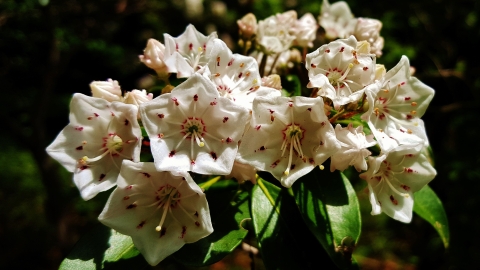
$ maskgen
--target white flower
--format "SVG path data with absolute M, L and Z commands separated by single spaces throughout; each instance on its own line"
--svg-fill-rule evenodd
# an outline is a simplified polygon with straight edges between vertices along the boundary
M 373 140 L 373 135 L 366 136 L 363 132 L 363 127 L 359 126 L 355 129 L 350 123 L 347 128 L 343 128 L 338 123 L 335 129 L 336 137 L 340 144 L 341 149 L 331 156 L 331 164 L 330 169 L 331 171 L 338 170 L 342 171 L 350 166 L 354 166 L 357 171 L 367 170 L 366 158 L 372 154 L 367 148 L 374 146 L 377 142 Z
M 110 102 L 117 101 L 123 101 L 121 88 L 116 80 L 109 79 L 106 81 L 93 81 L 90 85 L 92 96 L 95 97 L 104 99 Z
M 231 171 L 238 147 L 238 141 L 240 140 L 249 115 L 247 110 L 234 104 L 231 100 L 221 97 L 213 84 L 201 75 L 195 74 L 177 87 L 170 93 L 162 95 L 147 103 L 143 103 L 140 107 L 143 122 L 150 139 L 152 154 L 158 170 L 167 171 L 191 171 L 202 174 L 217 174 L 226 175 Z
M 127 159 L 139 162 L 141 143 L 141 131 L 137 121 L 137 106 L 116 102 L 110 103 L 103 99 L 91 97 L 80 94 L 74 94 L 70 106 L 70 123 L 62 130 L 54 141 L 46 149 L 49 155 L 58 161 L 69 171 L 74 173 L 73 179 L 80 192 L 83 199 L 88 200 L 100 192 L 107 190 L 114 186 L 119 172 L 122 160 Z
M 278 97 L 272 98 L 258 97 L 254 100 L 251 124 L 249 129 L 245 134 L 240 145 L 239 154 L 239 161 L 250 164 L 258 170 L 269 172 L 286 187 L 290 187 L 297 179 L 311 171 L 316 166 L 321 164 L 333 154 L 339 147 L 334 131 L 323 110 L 323 100 L 319 98 L 310 98 L 297 96 L 292 98 Z
M 313 47 L 313 41 L 316 39 L 318 26 L 317 21 L 311 13 L 307 13 L 298 20 L 296 22 L 291 30 L 291 34 L 295 36 L 296 38 L 294 42 L 297 45 L 303 47 Z
M 364 87 L 372 83 L 375 75 L 375 57 L 371 54 L 361 53 L 357 51 L 357 42 L 354 36 L 351 36 L 347 39 L 342 39 L 331 42 L 320 47 L 320 48 L 306 56 L 306 67 L 308 71 L 310 80 L 308 87 L 319 87 L 318 95 L 327 97 L 331 99 L 336 107 L 358 100 L 363 94 Z
M 341 38 L 345 38 L 349 36 L 353 31 L 356 24 L 356 20 L 351 12 L 349 7 L 347 3 L 343 1 L 340 1 L 330 5 L 329 0 L 324 0 L 322 4 L 321 10 L 319 18 L 319 24 L 325 29 L 327 38 L 332 39 Z
M 214 83 L 220 95 L 233 101 L 237 104 L 251 111 L 253 99 L 257 96 L 274 95 L 280 96 L 281 93 L 275 89 L 267 87 L 262 87 L 257 62 L 253 57 L 245 56 L 238 54 L 233 54 L 223 41 L 218 39 L 213 41 L 210 59 L 203 75 Z
M 295 24 L 297 20 L 297 15 L 296 11 L 292 10 L 287 11 L 282 13 L 277 13 L 275 16 L 279 24 L 280 24 L 284 26 L 289 29 L 291 29 Z
M 188 77 L 203 68 L 208 61 L 207 55 L 212 41 L 217 38 L 216 32 L 206 36 L 196 30 L 194 26 L 190 24 L 186 28 L 185 32 L 176 38 L 171 37 L 169 34 L 164 34 L 165 42 L 165 63 L 167 66 L 169 71 L 173 73 L 177 73 L 177 77 L 180 78 Z
M 382 212 L 395 219 L 407 223 L 411 221 L 413 204 L 413 193 L 419 190 L 434 178 L 436 174 L 435 170 L 421 151 L 423 145 L 419 144 L 413 147 L 404 145 L 397 147 L 393 151 L 385 153 L 377 157 L 369 157 L 369 170 L 359 176 L 368 182 L 368 187 L 370 195 L 370 201 L 372 205 L 372 215 L 376 215 Z
M 205 195 L 187 172 L 158 172 L 153 163 L 136 163 L 124 160 L 117 183 L 117 187 L 111 194 L 105 207 L 98 219 L 104 224 L 123 234 L 131 236 L 134 244 L 143 255 L 149 264 L 156 265 L 168 256 L 178 250 L 186 243 L 192 243 L 211 234 L 213 231 L 208 204 Z
M 434 90 L 420 81 L 416 78 L 410 76 L 410 68 L 408 58 L 403 56 L 398 64 L 386 73 L 382 81 L 378 81 L 367 88 L 366 92 L 369 108 L 367 112 L 362 115 L 362 118 L 368 122 L 370 128 L 379 142 L 379 144 L 384 151 L 388 151 L 400 144 L 416 143 L 422 138 L 427 138 L 419 118 L 423 116 L 434 94 Z M 379 140 L 380 137 L 384 137 L 384 140 Z
M 246 39 L 250 39 L 252 36 L 256 34 L 257 29 L 258 25 L 257 24 L 257 20 L 254 14 L 250 13 L 248 13 L 243 17 L 239 20 L 237 20 L 237 24 L 239 28 L 240 36 L 241 36 Z
M 369 18 L 358 18 L 353 34 L 357 39 L 359 41 L 368 41 L 371 47 L 371 52 L 377 55 L 377 56 L 381 56 L 384 43 L 384 39 L 380 35 L 380 31 L 382 27 L 382 23 L 378 20 Z
M 162 43 L 157 40 L 153 39 L 148 39 L 147 46 L 144 50 L 144 55 L 139 56 L 140 61 L 144 63 L 148 67 L 155 70 L 160 77 L 164 77 L 168 75 L 169 71 L 165 63 L 165 47 Z
M 281 24 L 277 16 L 271 16 L 263 20 L 259 21 L 258 25 L 257 36 L 257 42 L 261 47 L 263 52 L 268 55 L 272 54 L 281 53 L 289 49 L 295 37 L 289 34 L 290 29 L 290 25 L 287 23 L 290 23 L 288 16 L 282 17 L 285 21 L 285 23 Z

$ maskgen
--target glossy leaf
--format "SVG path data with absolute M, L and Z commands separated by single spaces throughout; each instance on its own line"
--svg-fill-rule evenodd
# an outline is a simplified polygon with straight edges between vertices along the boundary
M 414 206 L 413 211 L 432 225 L 438 233 L 442 240 L 446 249 L 447 247 L 448 249 L 450 238 L 448 220 L 442 203 L 436 194 L 429 186 L 425 186 L 419 191 L 414 194 Z
M 239 190 L 237 182 L 232 180 L 222 180 L 212 185 L 206 190 L 206 194 L 210 209 L 214 231 L 212 234 L 192 244 L 187 244 L 172 256 L 179 262 L 185 265 L 194 266 L 198 267 L 212 264 L 222 259 L 236 248 L 243 240 L 249 231 L 241 227 L 242 220 L 250 218 L 248 199 L 248 191 L 244 190 Z M 245 183 L 244 186 L 251 185 L 250 183 Z
M 90 232 L 84 235 L 77 243 L 72 251 L 62 263 L 59 268 L 61 270 L 116 269 L 149 269 L 150 267 L 134 246 L 130 237 L 119 233 L 107 227 L 100 224 Z
M 331 269 L 335 267 L 324 250 L 307 228 L 300 215 L 293 199 L 287 191 L 259 178 L 258 183 L 253 189 L 252 194 L 252 202 L 251 207 L 253 224 L 264 263 L 267 269 L 319 269 L 320 267 L 326 269 Z
M 300 210 L 300 212 L 308 227 L 322 245 L 336 265 L 344 270 L 352 267 L 352 253 L 361 231 L 361 220 L 359 204 L 356 194 L 348 179 L 344 175 L 337 171 L 332 173 L 328 171 L 321 171 L 317 166 L 313 171 L 298 180 L 292 187 L 295 199 Z

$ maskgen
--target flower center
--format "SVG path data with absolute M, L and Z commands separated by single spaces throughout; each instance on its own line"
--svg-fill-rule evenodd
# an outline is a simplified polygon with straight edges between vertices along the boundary
M 179 206 L 179 202 L 181 195 L 176 188 L 167 184 L 166 186 L 162 186 L 156 191 L 157 209 L 163 208 L 163 213 L 160 221 L 158 226 L 154 229 L 158 232 L 162 231 L 162 226 L 165 220 L 167 212 L 171 212 L 170 208 L 175 208 L 178 204 Z
M 107 135 L 109 136 L 103 138 L 104 142 L 101 149 L 100 149 L 103 153 L 98 156 L 91 158 L 90 158 L 86 156 L 82 157 L 79 161 L 79 164 L 83 166 L 100 160 L 105 156 L 109 154 L 113 157 L 114 156 L 121 156 L 128 159 L 130 158 L 120 153 L 123 151 L 123 147 L 124 143 L 121 137 L 115 134 L 116 133 L 111 133 Z
M 334 68 L 334 69 L 330 71 L 330 70 L 325 74 L 329 80 L 330 84 L 337 88 L 337 89 L 343 87 L 345 83 L 345 80 L 349 72 L 353 66 L 353 65 L 351 62 L 348 66 L 347 70 L 344 72 L 337 68 Z
M 303 152 L 301 146 L 301 140 L 303 139 L 305 130 L 298 125 L 294 124 L 289 124 L 283 132 L 284 136 L 284 140 L 281 149 L 282 153 L 282 157 L 283 157 L 287 148 L 289 148 L 289 159 L 288 163 L 287 168 L 284 173 L 285 175 L 289 175 L 290 170 L 292 162 L 292 158 L 294 151 L 298 154 L 300 158 L 303 158 Z
M 206 63 L 207 62 L 203 59 L 202 58 L 204 54 L 204 48 L 200 47 L 199 46 L 197 50 L 194 49 L 192 44 L 190 44 L 190 52 L 183 55 L 185 59 L 195 71 L 199 70 L 201 68 L 200 64 L 202 64 L 202 65 Z
M 190 117 L 183 122 L 182 127 L 182 133 L 185 134 L 184 138 L 189 138 L 193 141 L 194 140 L 196 141 L 198 146 L 201 147 L 205 146 L 203 135 L 204 135 L 205 127 L 204 123 L 203 123 L 202 119 Z

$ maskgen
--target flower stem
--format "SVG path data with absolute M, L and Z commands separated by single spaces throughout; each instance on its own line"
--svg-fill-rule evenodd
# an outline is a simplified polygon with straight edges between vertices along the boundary
M 265 53 L 264 53 L 261 60 L 259 68 L 260 73 L 260 77 L 263 78 L 265 71 L 265 69 L 267 61 L 268 55 Z

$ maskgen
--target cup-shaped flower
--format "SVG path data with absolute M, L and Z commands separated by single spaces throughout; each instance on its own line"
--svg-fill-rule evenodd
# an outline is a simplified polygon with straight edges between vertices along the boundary
M 357 171 L 367 170 L 367 165 L 366 158 L 371 155 L 371 152 L 366 148 L 374 146 L 377 142 L 373 139 L 374 135 L 365 135 L 363 132 L 363 127 L 359 125 L 356 129 L 350 124 L 344 128 L 338 124 L 335 128 L 336 137 L 339 142 L 341 147 L 331 158 L 330 171 L 338 170 L 342 171 L 346 169 L 350 166 L 354 166 Z
M 353 31 L 356 24 L 356 20 L 353 15 L 347 3 L 343 1 L 339 1 L 335 3 L 331 4 L 326 0 L 324 0 L 322 4 L 319 20 L 319 23 L 325 30 L 327 38 L 332 40 L 338 38 L 345 38 L 349 36 Z
M 261 46 L 261 50 L 266 54 L 270 55 L 271 54 L 281 53 L 289 49 L 295 37 L 289 34 L 291 25 L 290 27 L 289 23 L 288 16 L 284 16 L 285 23 L 280 23 L 280 22 L 277 16 L 271 16 L 263 20 L 259 21 L 258 25 L 257 38 L 257 43 Z
M 380 35 L 380 31 L 382 27 L 381 21 L 375 19 L 367 18 L 358 18 L 353 34 L 356 37 L 358 41 L 368 41 L 370 45 L 370 51 L 378 56 L 381 56 L 384 43 L 384 39 Z
M 375 55 L 357 51 L 357 41 L 353 35 L 346 39 L 340 39 L 321 46 L 320 48 L 306 56 L 306 67 L 308 71 L 310 79 L 309 87 L 319 87 L 318 95 L 327 97 L 331 99 L 336 107 L 358 100 L 363 94 L 364 87 L 372 83 L 375 75 Z M 325 77 L 328 79 L 329 83 L 325 83 Z
M 340 146 L 335 138 L 335 133 L 323 110 L 323 98 L 310 98 L 297 96 L 292 98 L 282 97 L 269 98 L 263 97 L 258 97 L 254 100 L 251 124 L 244 136 L 240 145 L 239 154 L 239 161 L 250 164 L 258 170 L 269 172 L 286 187 L 290 187 L 297 179 L 311 171 L 316 166 L 321 164 L 338 150 Z
M 294 44 L 303 47 L 313 47 L 313 41 L 316 39 L 318 26 L 317 21 L 311 13 L 307 13 L 302 16 L 299 20 L 295 21 L 293 28 L 291 30 L 291 34 L 295 36 Z
M 256 34 L 257 28 L 258 27 L 257 22 L 256 16 L 252 13 L 248 13 L 243 17 L 239 20 L 237 20 L 237 24 L 239 28 L 239 32 L 241 37 L 248 40 L 249 39 Z
M 247 109 L 251 110 L 253 99 L 257 96 L 273 95 L 280 96 L 281 93 L 275 89 L 262 86 L 262 81 L 259 72 L 258 64 L 255 58 L 238 54 L 233 54 L 224 42 L 219 39 L 213 40 L 208 64 L 203 75 L 214 83 L 220 95 L 233 101 L 238 105 L 242 106 Z
M 70 106 L 70 122 L 47 148 L 48 154 L 59 162 L 69 171 L 74 173 L 73 179 L 80 192 L 83 199 L 88 200 L 92 198 L 98 193 L 109 189 L 115 185 L 122 161 L 126 159 L 139 162 L 142 135 L 137 120 L 138 108 L 133 105 L 116 102 L 110 103 L 103 99 L 86 96 L 82 94 L 74 94 Z
M 398 147 L 377 157 L 369 157 L 369 168 L 367 172 L 361 174 L 360 177 L 368 182 L 368 187 L 370 195 L 370 201 L 372 205 L 372 215 L 376 215 L 382 212 L 395 219 L 406 223 L 410 222 L 412 218 L 413 200 L 413 193 L 419 190 L 432 180 L 436 176 L 436 171 L 428 161 L 426 155 L 422 152 L 423 144 L 417 144 L 416 146 L 404 145 Z
M 105 207 L 99 217 L 100 222 L 123 234 L 131 236 L 134 244 L 143 255 L 149 264 L 156 265 L 165 258 L 179 249 L 186 243 L 193 243 L 207 236 L 213 232 L 208 204 L 204 193 L 187 172 L 179 172 L 157 171 L 153 163 L 136 163 L 124 160 L 117 182 L 117 187 L 110 196 Z
M 158 170 L 167 171 L 191 171 L 203 174 L 215 174 L 226 175 L 231 171 L 238 148 L 238 142 L 243 134 L 244 126 L 248 119 L 248 110 L 235 104 L 227 98 L 220 97 L 215 85 L 199 74 L 195 74 L 177 87 L 170 93 L 162 95 L 147 103 L 143 103 L 140 107 L 143 122 L 150 139 L 152 154 Z
M 165 44 L 165 64 L 167 65 L 169 72 L 177 73 L 177 78 L 182 78 L 190 76 L 204 67 L 208 61 L 207 55 L 212 41 L 217 38 L 216 32 L 212 33 L 208 36 L 206 36 L 196 30 L 194 26 L 190 24 L 182 34 L 176 38 L 174 38 L 168 34 L 164 34 Z
M 116 80 L 109 79 L 106 81 L 93 81 L 90 85 L 92 96 L 95 97 L 104 99 L 110 102 L 117 101 L 121 101 L 123 100 L 122 96 L 122 92 L 120 86 Z
M 139 56 L 140 61 L 144 63 L 148 67 L 156 71 L 159 76 L 163 78 L 168 75 L 169 71 L 167 67 L 164 62 L 165 60 L 164 53 L 165 55 L 165 47 L 160 41 L 153 39 L 149 39 L 146 47 L 144 50 L 144 54 Z
M 420 81 L 416 78 L 410 75 L 410 67 L 408 58 L 404 55 L 398 64 L 386 73 L 382 81 L 379 81 L 367 87 L 366 94 L 369 107 L 368 111 L 362 115 L 362 119 L 366 120 L 378 141 L 382 133 L 385 133 L 386 140 L 394 143 L 383 144 L 379 141 L 380 145 L 384 151 L 389 151 L 399 144 L 392 141 L 409 140 L 416 140 L 409 135 L 421 138 L 427 138 L 419 118 L 423 116 L 430 102 L 434 95 L 434 90 Z

